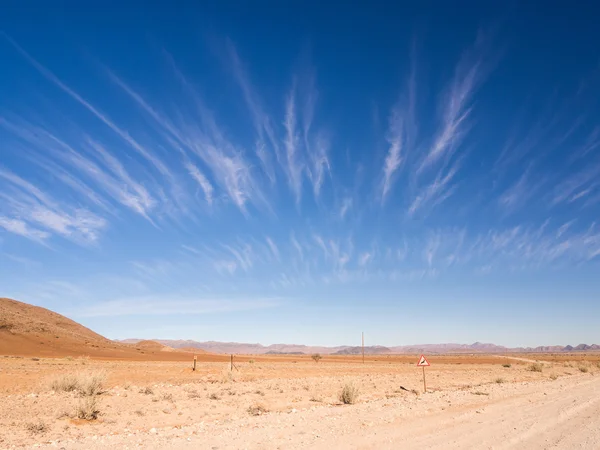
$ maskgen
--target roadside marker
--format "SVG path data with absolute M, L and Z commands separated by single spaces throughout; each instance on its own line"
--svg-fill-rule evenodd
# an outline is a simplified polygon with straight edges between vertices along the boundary
M 425 371 L 425 367 L 430 366 L 430 364 L 427 360 L 423 354 L 422 354 L 419 359 L 417 366 L 421 366 L 423 369 L 423 376 L 424 388 L 424 392 L 426 392 L 426 386 Z

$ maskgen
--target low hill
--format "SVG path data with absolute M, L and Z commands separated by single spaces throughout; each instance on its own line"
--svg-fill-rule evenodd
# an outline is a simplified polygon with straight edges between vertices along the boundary
M 189 353 L 169 348 L 159 342 L 141 341 L 134 345 L 113 341 L 64 316 L 44 308 L 6 298 L 0 298 L 0 355 L 9 355 L 47 357 L 85 356 L 94 358 L 111 359 L 144 360 L 179 360 L 186 361 L 190 359 Z M 225 360 L 225 357 L 207 354 L 203 359 L 216 360 Z
M 364 353 L 369 355 L 382 354 L 388 354 L 392 351 L 388 348 L 383 346 L 365 346 L 364 349 Z M 334 355 L 358 355 L 362 354 L 363 350 L 362 346 L 357 346 L 353 347 L 349 347 L 335 352 Z

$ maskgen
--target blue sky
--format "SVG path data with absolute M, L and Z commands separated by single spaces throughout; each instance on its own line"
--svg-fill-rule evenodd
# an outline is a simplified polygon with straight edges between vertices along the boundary
M 0 294 L 56 310 L 111 338 L 142 337 L 333 345 L 358 343 L 363 330 L 369 344 L 396 345 L 419 343 L 488 341 L 509 346 L 600 342 L 596 318 L 600 316 L 600 32 L 594 19 L 600 11 L 589 2 L 574 8 L 509 4 L 491 6 L 465 2 L 460 5 L 366 3 L 348 6 L 285 2 L 286 6 L 251 2 L 197 6 L 91 7 L 56 9 L 8 4 L 0 24 Z

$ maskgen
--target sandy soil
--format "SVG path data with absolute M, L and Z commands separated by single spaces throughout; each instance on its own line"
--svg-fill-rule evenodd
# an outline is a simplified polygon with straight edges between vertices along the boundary
M 0 448 L 44 446 L 69 449 L 106 448 L 281 448 L 595 448 L 600 448 L 600 369 L 597 365 L 598 355 L 591 355 L 586 362 L 579 355 L 569 360 L 545 362 L 541 372 L 530 371 L 530 361 L 538 357 L 518 355 L 511 359 L 504 356 L 448 356 L 431 358 L 432 365 L 426 372 L 428 393 L 423 393 L 422 371 L 415 366 L 415 355 L 369 359 L 363 365 L 359 358 L 326 358 L 317 364 L 306 357 L 254 357 L 236 358 L 236 369 L 230 373 L 228 363 L 202 361 L 194 373 L 189 362 L 157 361 L 107 361 L 71 358 L 64 359 L 0 358 Z M 99 412 L 96 420 L 76 419 L 75 410 L 86 398 L 75 392 L 58 392 L 51 390 L 52 380 L 71 374 L 84 376 L 91 373 L 105 373 L 105 392 L 95 396 Z M 360 391 L 356 405 L 343 405 L 339 399 L 339 393 L 345 384 L 354 384 Z

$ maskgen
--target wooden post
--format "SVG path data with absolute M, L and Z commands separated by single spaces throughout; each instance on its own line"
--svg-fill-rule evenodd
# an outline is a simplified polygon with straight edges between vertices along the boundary
M 231 354 L 230 357 L 230 371 L 234 370 L 233 369 L 233 354 Z
M 423 374 L 424 388 L 424 392 L 426 392 L 426 386 L 425 371 L 425 366 L 421 367 L 423 368 Z
M 196 369 L 197 356 L 194 356 L 193 361 L 193 371 L 197 370 Z
M 363 365 L 365 361 L 364 346 L 364 332 L 362 332 L 362 355 Z

